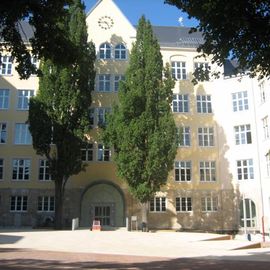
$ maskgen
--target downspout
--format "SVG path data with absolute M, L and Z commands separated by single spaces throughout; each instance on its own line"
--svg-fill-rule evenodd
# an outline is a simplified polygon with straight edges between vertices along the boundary
M 262 181 L 262 177 L 260 161 L 260 150 L 258 140 L 258 133 L 257 116 L 257 112 L 255 104 L 255 95 L 254 90 L 253 79 L 251 79 L 251 85 L 253 97 L 253 106 L 255 121 L 256 140 L 257 152 L 258 165 L 260 189 L 261 200 L 262 208 L 262 216 L 261 220 L 262 224 L 262 232 L 263 242 L 265 242 L 265 233 L 264 214 L 264 201 L 263 192 Z

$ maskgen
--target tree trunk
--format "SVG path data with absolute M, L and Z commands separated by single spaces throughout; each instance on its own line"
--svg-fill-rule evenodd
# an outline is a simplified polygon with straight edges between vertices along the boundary
M 55 181 L 55 219 L 54 228 L 57 230 L 61 230 L 63 227 L 62 220 L 63 222 L 63 201 L 64 197 L 62 185 L 63 179 L 58 179 L 56 180 Z
M 142 231 L 147 232 L 148 232 L 148 202 L 144 202 L 146 203 L 141 203 L 141 207 L 142 221 Z

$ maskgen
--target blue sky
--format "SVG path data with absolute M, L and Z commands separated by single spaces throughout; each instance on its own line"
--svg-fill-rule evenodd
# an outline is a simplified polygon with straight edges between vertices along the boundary
M 181 16 L 183 19 L 183 24 L 181 25 L 188 26 L 196 26 L 197 24 L 195 20 L 189 20 L 187 14 L 185 14 L 175 7 L 167 4 L 164 4 L 164 0 L 113 0 L 122 11 L 132 24 L 136 25 L 139 19 L 143 14 L 148 19 L 149 19 L 152 25 L 175 26 L 179 26 L 180 24 L 178 20 Z M 95 4 L 99 0 L 84 0 L 86 7 L 86 12 L 88 12 Z

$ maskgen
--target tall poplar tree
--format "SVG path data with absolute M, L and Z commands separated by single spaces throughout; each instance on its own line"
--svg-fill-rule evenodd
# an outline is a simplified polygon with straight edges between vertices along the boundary
M 76 59 L 72 65 L 60 66 L 49 60 L 44 61 L 41 65 L 43 75 L 40 79 L 39 84 L 39 89 L 37 95 L 30 100 L 29 117 L 28 121 L 33 140 L 33 146 L 37 153 L 46 157 L 48 161 L 50 173 L 55 185 L 55 229 L 62 229 L 63 202 L 65 186 L 70 176 L 77 174 L 84 168 L 84 164 L 81 159 L 81 144 L 85 134 L 88 130 L 90 125 L 88 112 L 91 104 L 91 91 L 94 87 L 95 71 L 94 72 L 95 48 L 93 43 L 87 43 L 87 29 L 84 10 L 84 7 L 80 0 L 73 0 L 67 17 L 62 26 L 67 33 L 69 40 L 74 44 Z
M 119 104 L 114 106 L 112 114 L 108 116 L 108 124 L 103 134 L 103 138 L 106 143 L 114 147 L 115 151 L 115 160 L 117 167 L 119 176 L 125 180 L 128 184 L 131 192 L 142 204 L 142 221 L 147 223 L 147 206 L 149 201 L 167 180 L 168 173 L 172 168 L 176 152 L 175 137 L 175 131 L 176 129 L 170 106 L 172 99 L 172 89 L 174 84 L 168 64 L 164 70 L 159 44 L 153 33 L 151 25 L 143 16 L 139 22 L 137 30 L 137 36 L 131 52 L 129 66 L 125 75 L 125 81 L 121 83 L 119 94 Z

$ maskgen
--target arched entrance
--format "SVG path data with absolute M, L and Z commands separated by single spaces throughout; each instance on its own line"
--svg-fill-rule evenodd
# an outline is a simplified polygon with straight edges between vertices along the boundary
M 240 204 L 240 226 L 244 228 L 255 228 L 256 226 L 256 218 L 257 220 L 256 211 L 256 206 L 254 202 L 250 199 L 246 199 L 243 199 Z
M 81 211 L 80 226 L 85 226 L 90 227 L 95 219 L 100 221 L 102 226 L 106 226 L 119 227 L 125 226 L 125 202 L 124 195 L 122 191 L 118 186 L 111 182 L 107 181 L 98 181 L 93 183 L 87 187 L 82 195 L 81 202 Z

